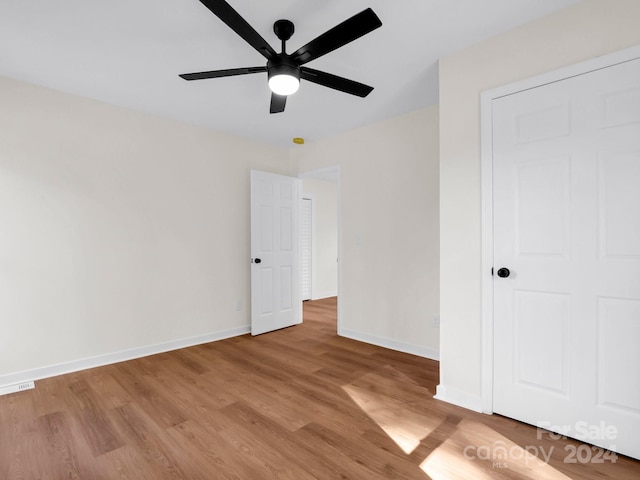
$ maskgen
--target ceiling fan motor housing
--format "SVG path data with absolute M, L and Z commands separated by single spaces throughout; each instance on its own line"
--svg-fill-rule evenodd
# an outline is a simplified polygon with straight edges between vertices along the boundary
M 285 41 L 289 40 L 293 34 L 295 30 L 294 25 L 291 21 L 285 19 L 281 19 L 274 23 L 274 32 L 279 40 Z
M 267 62 L 268 76 L 269 79 L 276 75 L 287 75 L 292 76 L 299 80 L 300 78 L 300 67 L 298 64 L 291 60 L 287 54 L 282 53 L 277 55 L 277 57 Z

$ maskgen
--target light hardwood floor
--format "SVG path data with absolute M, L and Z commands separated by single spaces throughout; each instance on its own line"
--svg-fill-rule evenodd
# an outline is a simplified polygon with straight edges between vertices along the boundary
M 240 479 L 245 480 L 290 479 L 426 480 L 457 479 L 640 479 L 640 462 L 619 456 L 615 463 L 596 457 L 597 451 L 582 449 L 580 458 L 570 454 L 581 447 L 579 443 L 538 434 L 535 428 L 501 417 L 478 414 L 432 399 L 438 380 L 438 363 L 336 336 L 335 299 L 305 303 L 305 324 L 256 337 L 244 336 L 36 382 L 36 389 L 0 397 L 0 479 L 151 479 Z M 567 463 L 573 459 L 586 460 L 589 451 L 589 462 Z M 503 459 L 498 455 L 503 447 L 508 455 Z

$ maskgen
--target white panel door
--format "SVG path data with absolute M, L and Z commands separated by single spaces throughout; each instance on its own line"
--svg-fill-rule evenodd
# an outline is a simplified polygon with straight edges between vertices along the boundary
M 301 308 L 299 280 L 298 226 L 299 190 L 299 179 L 257 171 L 251 171 L 251 326 L 252 336 L 301 323 Z
M 494 412 L 502 414 L 640 459 L 640 213 L 640 60 L 635 60 L 493 100 L 494 256 L 495 273 L 505 275 L 510 269 L 510 276 L 494 276 Z

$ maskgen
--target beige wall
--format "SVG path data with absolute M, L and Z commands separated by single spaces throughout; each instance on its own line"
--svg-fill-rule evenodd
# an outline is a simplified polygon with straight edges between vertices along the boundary
M 338 255 L 338 229 L 337 182 L 322 180 L 314 178 L 303 178 L 303 192 L 312 195 L 314 203 L 314 213 L 315 235 L 313 248 L 312 289 L 312 299 L 325 298 L 336 295 L 338 288 L 338 265 L 337 261 Z
M 640 44 L 640 0 L 586 0 L 574 6 L 478 44 L 441 60 L 440 65 L 440 225 L 441 264 L 440 299 L 442 320 L 441 331 L 441 393 L 452 402 L 479 407 L 481 391 L 481 273 L 480 139 L 480 93 L 485 90 L 529 77 L 634 45 Z
M 438 356 L 438 329 L 432 326 L 432 316 L 438 314 L 438 108 L 425 109 L 299 149 L 285 150 L 0 77 L 0 317 L 4 322 L 0 341 L 0 386 L 61 372 L 136 354 L 159 346 L 246 332 L 249 324 L 250 287 L 249 268 L 243 268 L 249 257 L 249 169 L 291 174 L 339 164 L 342 184 L 343 294 L 340 305 L 345 335 L 434 358 Z
M 0 80 L 0 347 L 0 385 L 9 383 L 9 374 L 204 335 L 238 332 L 249 325 L 249 168 L 290 174 L 288 151 L 2 78 Z
M 333 166 L 340 167 L 341 235 L 340 263 L 341 271 L 340 309 L 342 334 L 363 340 L 436 358 L 439 347 L 439 329 L 432 327 L 432 317 L 439 313 L 438 300 L 438 108 L 431 107 L 296 149 L 292 153 L 302 172 Z

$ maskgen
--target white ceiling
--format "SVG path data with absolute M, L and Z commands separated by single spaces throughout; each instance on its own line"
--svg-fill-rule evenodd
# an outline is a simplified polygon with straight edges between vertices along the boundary
M 301 136 L 311 141 L 438 103 L 438 58 L 576 2 L 579 0 L 332 0 L 227 1 L 279 52 L 280 45 L 272 30 L 274 20 L 286 18 L 294 22 L 297 31 L 287 45 L 290 53 L 338 23 L 371 6 L 383 22 L 383 27 L 307 65 L 376 87 L 365 100 L 303 81 L 299 92 L 289 98 L 284 114 L 268 114 L 270 97 L 266 73 L 188 82 L 178 78 L 178 74 L 198 71 L 264 65 L 266 60 L 196 0 L 0 0 L 0 75 L 278 145 L 289 146 L 293 137 Z

